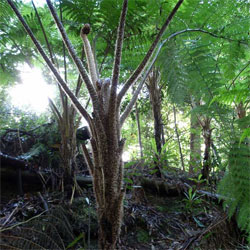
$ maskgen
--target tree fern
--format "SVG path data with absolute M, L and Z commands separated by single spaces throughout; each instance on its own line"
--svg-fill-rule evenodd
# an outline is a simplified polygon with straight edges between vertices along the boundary
M 223 179 L 219 185 L 218 192 L 225 198 L 224 204 L 225 208 L 228 208 L 230 218 L 235 212 L 237 216 L 237 221 L 241 229 L 247 231 L 249 235 L 247 240 L 250 242 L 250 186 L 250 147 L 249 140 L 246 139 L 240 146 L 237 140 L 232 146 L 228 156 L 229 167 Z

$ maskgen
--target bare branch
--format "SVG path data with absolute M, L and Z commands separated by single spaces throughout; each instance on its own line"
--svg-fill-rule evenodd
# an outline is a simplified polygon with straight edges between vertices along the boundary
M 75 91 L 75 95 L 77 99 L 79 96 L 81 87 L 83 82 L 80 74 L 79 74 L 77 79 L 77 83 Z M 75 112 L 77 112 L 77 111 L 74 106 L 75 105 L 71 105 L 71 106 L 70 110 L 71 108 L 70 114 L 71 112 L 72 116 L 75 116 Z M 81 58 L 80 57 L 81 61 L 83 60 L 84 52 L 84 47 L 82 47 Z M 84 108 L 87 110 L 87 107 Z M 89 98 L 88 101 L 90 100 Z
M 57 80 L 59 84 L 62 88 L 67 96 L 69 97 L 76 108 L 82 115 L 86 120 L 88 122 L 90 122 L 91 118 L 87 112 L 74 95 L 68 87 L 67 85 L 62 78 L 55 67 L 54 67 L 52 63 L 45 53 L 43 49 L 38 41 L 35 37 L 31 30 L 18 10 L 12 1 L 13 0 L 7 0 L 9 4 L 13 10 L 16 14 L 26 31 L 31 38 L 34 44 L 48 66 L 54 75 Z
M 172 34 L 167 38 L 168 40 L 178 35 L 188 32 L 198 32 L 206 34 L 216 38 L 218 38 L 226 40 L 230 42 L 236 42 L 241 43 L 247 45 L 249 44 L 243 40 L 232 39 L 232 38 L 219 35 L 213 33 L 199 28 L 192 29 L 188 28 L 187 29 L 176 32 Z
M 122 53 L 122 49 L 124 36 L 125 23 L 128 5 L 128 0 L 124 0 L 119 22 L 119 26 L 117 31 L 117 35 L 115 53 L 114 65 L 113 67 L 112 80 L 110 90 L 109 99 L 107 100 L 108 104 L 108 123 L 109 129 L 111 133 L 110 134 L 113 138 L 110 140 L 114 139 L 115 142 L 119 136 L 118 130 L 117 129 L 119 120 L 119 116 L 116 112 L 117 108 L 117 87 L 119 79 L 120 71 L 120 66 Z M 118 145 L 112 145 L 115 147 Z
M 52 99 L 49 98 L 49 104 L 56 118 L 58 119 L 60 125 L 62 122 L 62 117 L 59 111 L 56 106 L 52 100 Z
M 63 41 L 62 43 L 63 50 L 63 54 L 64 70 L 64 79 L 67 84 L 67 71 L 66 56 L 66 51 L 65 46 Z M 60 13 L 60 19 L 63 25 L 63 14 L 62 16 L 63 12 L 62 11 L 61 0 L 59 5 Z
M 214 33 L 201 29 L 197 28 L 198 29 L 188 29 L 181 31 L 181 33 L 188 32 L 199 32 L 204 33 L 216 38 L 219 38 L 227 40 L 230 42 L 236 42 L 247 45 L 249 44 L 247 42 L 243 40 L 233 39 L 229 37 L 221 36 L 223 35 L 218 35 Z
M 56 12 L 56 11 L 51 2 L 51 0 L 46 0 L 47 3 L 55 22 L 60 32 L 65 45 L 67 48 L 74 62 L 77 67 L 82 78 L 85 83 L 92 100 L 94 109 L 98 110 L 98 100 L 97 95 L 95 89 L 92 84 L 87 72 L 78 56 L 77 55 L 72 44 L 71 43 L 61 22 Z
M 119 93 L 117 101 L 118 101 L 118 107 L 120 104 L 122 99 L 128 90 L 130 88 L 140 75 L 144 69 L 151 57 L 158 43 L 167 27 L 181 5 L 184 0 L 179 0 L 174 8 L 166 20 L 161 29 L 156 37 L 147 53 L 144 58 L 140 64 L 127 81 Z
M 250 65 L 250 61 L 248 61 L 246 65 L 242 68 L 233 80 L 228 88 L 228 91 L 230 89 L 233 84 L 235 87 L 235 82 L 239 77 L 244 70 Z
M 55 65 L 55 63 L 53 55 L 52 49 L 48 40 L 44 27 L 40 18 L 39 14 L 35 5 L 33 1 L 33 0 L 31 2 L 35 11 L 37 18 L 43 34 L 45 40 L 50 56 L 50 58 L 53 64 Z M 58 68 L 58 65 L 57 66 Z
M 116 45 L 115 50 L 115 56 L 113 69 L 112 78 L 112 82 L 110 98 L 110 107 L 116 100 L 116 96 L 117 87 L 119 79 L 120 67 L 122 52 L 123 42 L 125 25 L 126 15 L 127 14 L 128 0 L 124 0 L 118 28 L 117 33 Z
M 66 110 L 68 108 L 67 95 L 66 97 L 65 93 L 59 84 L 58 85 L 60 96 L 60 98 L 61 104 L 63 108 L 63 110 Z
M 75 91 L 75 95 L 78 99 L 79 96 L 81 87 L 83 82 L 80 74 L 79 74 L 77 79 L 77 83 Z M 84 53 L 84 47 L 83 45 L 81 53 L 81 57 L 80 60 L 83 61 Z M 87 109 L 87 107 L 84 108 Z M 88 100 L 89 102 L 89 99 Z

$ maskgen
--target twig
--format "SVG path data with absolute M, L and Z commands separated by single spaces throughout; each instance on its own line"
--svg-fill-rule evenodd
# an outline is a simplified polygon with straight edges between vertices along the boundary
M 33 0 L 31 2 L 35 11 L 35 13 L 36 15 L 41 29 L 46 43 L 50 56 L 50 58 L 53 64 L 55 64 L 54 58 L 53 55 L 52 49 L 48 40 L 45 30 L 40 17 L 36 7 Z
M 45 211 L 48 211 L 49 209 L 48 205 L 44 198 L 43 197 L 39 191 L 38 194 L 43 203 Z
M 72 205 L 74 197 L 76 187 L 76 183 L 75 182 L 72 188 L 72 191 L 71 198 L 69 202 L 70 205 Z
M 201 233 L 197 240 L 199 240 L 200 241 L 202 236 L 206 233 L 212 229 L 217 226 L 228 218 L 228 215 L 225 215 L 222 219 L 215 223 L 214 224 L 212 223 L 207 227 L 209 228 L 207 228 L 202 232 Z
M 250 61 L 248 61 L 248 63 L 244 66 L 233 80 L 229 87 L 227 88 L 228 90 L 232 87 L 231 86 L 235 84 L 235 82 L 244 70 L 250 65 Z
M 188 239 L 184 244 L 184 245 L 181 249 L 181 250 L 185 250 L 189 248 L 193 242 L 198 241 L 200 241 L 202 236 L 206 233 L 212 229 L 217 226 L 228 218 L 228 217 L 226 214 L 222 219 L 215 223 L 212 222 L 206 229 L 201 232 L 198 233 L 189 238 Z
M 39 217 L 48 211 L 43 211 L 43 212 L 27 220 L 23 222 L 21 222 L 6 228 L 0 229 L 0 233 L 1 233 L 5 231 L 10 230 L 16 227 L 27 223 L 34 219 L 38 218 Z
M 110 106 L 114 106 L 111 104 L 115 103 L 117 95 L 116 93 L 117 89 L 117 84 L 118 86 L 120 68 L 122 52 L 123 42 L 125 25 L 126 15 L 127 14 L 128 0 L 124 0 L 121 14 L 120 18 L 119 25 L 117 32 L 117 37 L 115 51 L 115 56 L 113 70 L 112 79 L 112 83 L 110 101 Z
M 18 205 L 11 213 L 6 220 L 2 225 L 1 227 L 3 227 L 9 222 L 12 217 L 16 212 L 19 208 Z

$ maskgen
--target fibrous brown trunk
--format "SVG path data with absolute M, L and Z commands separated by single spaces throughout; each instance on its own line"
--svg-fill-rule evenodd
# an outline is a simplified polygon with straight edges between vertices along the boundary
M 119 122 L 115 128 L 109 125 L 108 117 L 104 117 L 100 124 L 97 123 L 101 122 L 93 118 L 93 126 L 90 127 L 92 137 L 90 141 L 93 155 L 93 162 L 90 158 L 85 145 L 83 145 L 85 158 L 88 163 L 89 169 L 93 178 L 93 185 L 97 206 L 99 226 L 99 245 L 100 249 L 114 249 L 120 232 L 120 228 L 123 214 L 123 207 L 122 205 L 125 192 L 122 182 L 123 178 L 123 167 L 122 156 L 125 140 L 120 139 L 120 133 Z M 101 125 L 104 127 L 104 135 L 100 134 L 97 128 Z M 116 128 L 116 131 L 112 130 Z
M 156 145 L 158 153 L 160 153 L 163 144 L 162 143 L 162 138 L 163 138 L 162 134 L 163 128 L 162 130 L 163 125 L 161 111 L 161 92 L 159 87 L 160 77 L 160 73 L 158 69 L 154 68 L 150 75 L 149 74 L 147 85 L 149 91 L 151 104 L 152 105 L 152 109 L 154 120 L 154 135 L 156 143 Z
M 191 111 L 190 122 L 190 158 L 189 173 L 193 173 L 194 171 L 194 169 L 196 169 L 200 166 L 201 158 L 201 142 L 200 135 L 201 131 L 199 122 L 198 121 L 197 116 L 192 112 Z
M 74 122 L 70 124 L 68 124 L 67 120 L 64 120 L 65 123 L 60 124 L 59 126 L 61 137 L 61 142 L 59 150 L 61 158 L 61 163 L 63 171 L 64 169 L 64 173 L 65 181 L 68 183 L 73 184 L 74 172 L 73 166 L 75 166 L 76 145 L 76 129 L 74 125 Z
M 164 134 L 163 136 L 163 126 L 161 110 L 161 93 L 159 85 L 160 79 L 160 73 L 158 69 L 154 67 L 151 73 L 148 78 L 147 85 L 149 91 L 150 97 L 150 101 L 151 103 L 154 120 L 154 136 L 156 144 L 157 152 L 157 153 L 156 157 L 159 158 L 162 150 Z M 159 161 L 155 163 L 155 169 L 157 170 L 156 175 L 156 176 L 161 177 L 161 166 L 159 166 L 160 160 L 160 159 L 157 160 Z

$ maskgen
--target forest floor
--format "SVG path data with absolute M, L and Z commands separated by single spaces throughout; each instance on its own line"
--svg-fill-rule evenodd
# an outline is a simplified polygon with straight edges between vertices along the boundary
M 245 239 L 239 230 L 234 219 L 229 220 L 219 201 L 195 191 L 196 187 L 183 189 L 175 183 L 183 178 L 176 175 L 174 179 L 157 182 L 153 179 L 149 179 L 146 184 L 130 186 L 124 204 L 124 219 L 122 223 L 121 235 L 118 244 L 118 249 L 126 250 L 141 249 L 159 250 L 164 249 L 174 250 L 197 249 L 211 250 L 226 249 L 245 249 Z M 0 249 L 13 249 L 9 246 L 21 249 L 35 249 L 39 248 L 54 249 L 97 249 L 97 236 L 98 226 L 93 193 L 91 187 L 83 190 L 83 194 L 74 198 L 72 204 L 68 204 L 72 195 L 65 193 L 63 196 L 61 192 L 27 193 L 23 196 L 17 196 L 1 204 L 0 211 Z M 160 185 L 164 182 L 171 183 L 171 188 L 165 186 L 164 193 Z M 203 185 L 201 188 L 206 190 L 209 186 Z

